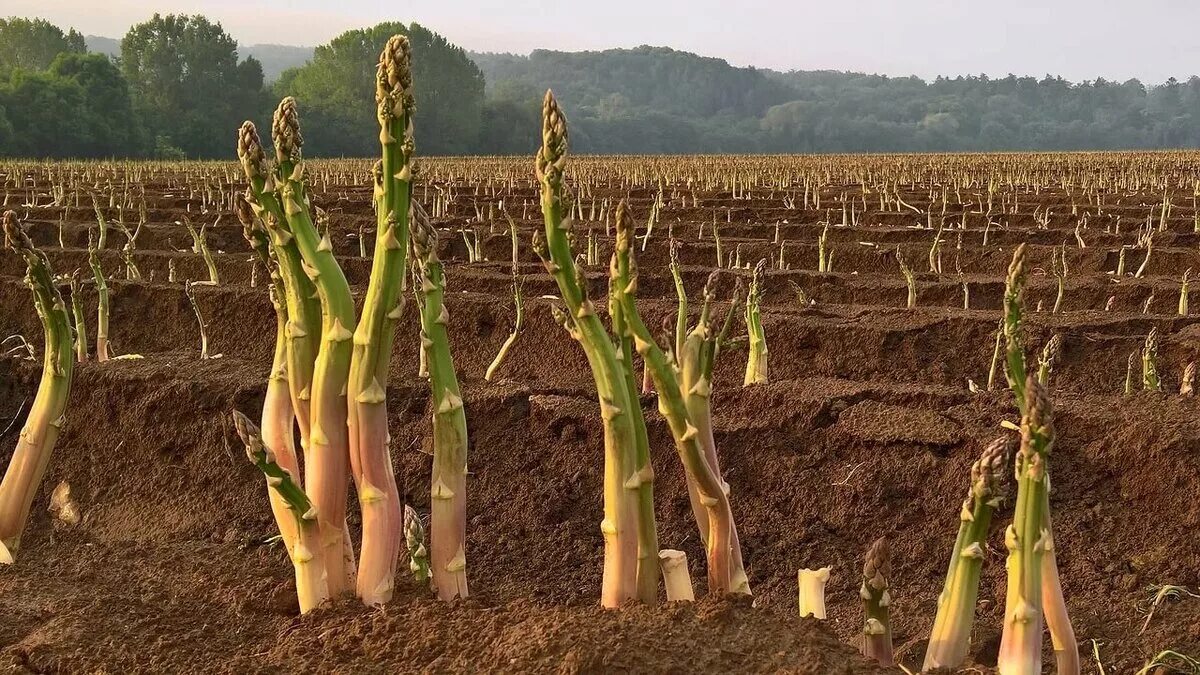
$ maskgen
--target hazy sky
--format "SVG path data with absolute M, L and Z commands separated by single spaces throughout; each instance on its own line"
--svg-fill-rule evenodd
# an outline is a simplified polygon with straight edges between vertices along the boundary
M 0 0 L 0 15 L 39 16 L 86 33 L 120 38 L 132 23 L 146 19 L 153 11 L 202 13 L 218 21 L 240 42 L 313 45 L 326 42 L 341 31 L 386 20 L 417 21 L 469 50 L 526 53 L 536 47 L 569 50 L 658 45 L 724 58 L 734 64 L 786 69 L 835 69 L 930 77 L 940 74 L 1057 74 L 1072 80 L 1139 78 L 1151 84 L 1200 72 L 1200 0 L 820 0 L 739 0 L 720 2 L 712 0 L 423 0 L 416 2 L 369 0 L 193 0 Z

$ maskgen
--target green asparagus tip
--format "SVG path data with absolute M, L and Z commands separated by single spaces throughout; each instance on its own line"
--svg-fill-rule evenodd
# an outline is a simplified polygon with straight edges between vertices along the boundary
M 876 590 L 885 590 L 888 586 L 888 579 L 891 575 L 890 550 L 888 542 L 886 538 L 881 537 L 874 542 L 868 551 L 864 562 L 863 575 L 864 582 Z
M 1015 442 L 1010 436 L 1003 436 L 995 439 L 985 448 L 980 457 L 971 467 L 972 497 L 986 502 L 1002 498 L 1010 477 L 1010 472 L 1006 471 L 1015 450 Z
M 566 120 L 551 90 L 547 90 L 543 105 L 543 123 L 542 136 L 543 144 L 537 155 L 535 166 L 538 179 L 554 186 L 560 183 L 565 166 L 568 143 L 568 137 Z
M 266 156 L 256 127 L 252 121 L 245 121 L 238 130 L 237 137 L 237 149 L 238 155 L 248 179 L 259 178 L 268 175 L 268 169 L 266 163 Z
M 289 96 L 282 99 L 273 116 L 272 134 L 277 160 L 281 162 L 287 161 L 296 162 L 300 160 L 300 153 L 303 141 L 300 131 L 299 115 L 295 98 Z
M 1026 379 L 1025 396 L 1025 405 L 1026 415 L 1021 426 L 1022 436 L 1021 453 L 1036 452 L 1043 455 L 1049 454 L 1055 435 L 1052 407 L 1046 389 L 1039 383 L 1035 374 L 1031 373 Z
M 437 234 L 429 219 L 425 210 L 417 203 L 413 201 L 410 221 L 411 243 L 414 256 L 417 260 L 426 261 L 435 253 L 437 244 Z
M 17 215 L 15 211 L 9 210 L 4 212 L 3 217 L 4 244 L 6 248 L 14 248 L 21 247 L 28 239 L 27 235 L 19 228 L 18 223 Z
M 376 103 L 388 102 L 391 107 L 386 111 L 396 118 L 407 112 L 412 103 L 411 47 L 407 38 L 402 35 L 394 35 L 387 42 L 380 55 L 377 71 Z
M 1022 243 L 1015 249 L 1013 257 L 1008 270 L 1007 282 L 1008 288 L 1018 288 L 1023 284 L 1026 274 L 1026 244 Z
M 246 416 L 239 411 L 234 410 L 232 415 L 235 429 L 239 437 L 245 445 L 247 456 L 252 463 L 257 463 L 259 454 L 265 452 L 259 428 Z

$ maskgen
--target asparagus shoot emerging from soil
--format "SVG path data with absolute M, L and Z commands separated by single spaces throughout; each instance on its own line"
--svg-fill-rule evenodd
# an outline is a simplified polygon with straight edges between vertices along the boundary
M 508 218 L 512 243 L 512 266 L 511 270 L 515 317 L 512 331 L 504 342 L 486 371 L 484 379 L 490 382 L 514 344 L 523 327 L 524 315 L 523 291 L 518 269 L 518 243 L 516 222 L 504 211 Z
M 108 331 L 109 315 L 109 291 L 100 262 L 97 248 L 93 246 L 91 236 L 89 232 L 89 265 L 92 271 L 98 297 L 97 314 L 96 357 L 97 362 L 107 361 L 109 357 Z
M 434 586 L 442 600 L 468 597 L 466 545 L 466 482 L 468 437 L 465 411 L 449 345 L 447 327 L 449 316 L 444 303 L 446 283 L 444 269 L 436 253 L 437 235 L 420 206 L 414 204 L 411 236 L 413 258 L 420 276 L 421 338 L 426 350 L 433 407 L 433 463 L 431 486 L 430 559 Z
M 904 277 L 907 289 L 906 308 L 911 309 L 916 306 L 917 298 L 917 293 L 915 275 L 913 271 L 902 254 L 901 249 L 897 247 L 895 255 L 903 277 Z
M 1147 391 L 1160 391 L 1161 387 L 1157 366 L 1158 344 L 1159 340 L 1157 326 L 1148 333 L 1141 353 L 1143 389 Z
M 317 288 L 322 310 L 321 342 L 314 365 L 311 395 L 311 417 L 305 469 L 305 488 L 318 510 L 321 533 L 320 555 L 324 557 L 331 596 L 338 596 L 354 587 L 354 562 L 345 522 L 348 485 L 349 442 L 347 424 L 347 391 L 353 332 L 356 326 L 354 306 L 346 279 L 334 256 L 328 234 L 320 237 L 312 219 L 301 153 L 302 140 L 295 100 L 289 96 L 282 100 L 274 114 L 272 130 L 276 160 L 274 180 L 285 219 L 302 257 L 302 267 Z
M 1048 460 L 1055 438 L 1052 410 L 1048 396 L 1035 377 L 1031 376 L 1025 381 L 1020 446 L 1016 461 L 1017 496 L 1013 522 L 1006 531 L 1005 542 L 1008 552 L 1008 584 L 1002 636 L 997 666 L 1001 675 L 1035 675 L 1041 673 L 1041 643 L 1043 631 L 1043 561 L 1048 547 L 1052 546 L 1052 538 L 1047 528 Z
M 891 572 L 890 552 L 886 538 L 877 539 L 867 553 L 864 565 L 862 585 L 860 589 L 860 596 L 863 601 L 865 620 L 863 631 L 862 652 L 864 656 L 874 659 L 884 666 L 893 666 L 893 655 L 889 608 L 890 604 L 889 579 Z
M 80 292 L 79 271 L 77 270 L 69 276 L 69 284 L 71 300 L 71 307 L 75 330 L 75 349 L 77 362 L 82 363 L 88 361 L 87 336 L 85 318 Z
M 600 601 L 604 607 L 614 608 L 637 595 L 638 528 L 637 486 L 641 484 L 637 466 L 633 416 L 640 413 L 636 403 L 629 400 L 614 344 L 598 318 L 593 304 L 586 294 L 585 280 L 575 267 L 568 236 L 572 221 L 563 217 L 567 208 L 564 180 L 567 148 L 567 123 L 552 93 L 548 91 L 543 104 L 542 144 L 537 153 L 535 168 L 540 187 L 540 201 L 545 224 L 543 240 L 535 240 L 535 248 L 542 257 L 547 270 L 555 279 L 568 313 L 555 310 L 557 319 L 584 348 L 596 384 L 605 436 L 604 515 L 601 526 L 605 542 L 604 568 Z
M 404 508 L 404 529 L 405 541 L 409 559 L 409 566 L 416 582 L 423 586 L 431 583 L 431 574 L 428 553 L 425 544 L 425 531 L 419 515 L 412 507 L 406 504 Z
M 268 235 L 260 220 L 254 214 L 249 202 L 239 195 L 235 202 L 235 211 L 243 227 L 243 234 L 259 262 L 269 271 L 272 282 L 269 290 L 271 302 L 276 314 L 276 343 L 261 415 L 262 442 L 265 447 L 272 449 L 275 462 L 297 482 L 300 474 L 293 430 L 295 416 L 288 381 L 288 340 L 287 335 L 288 317 L 282 278 L 271 256 Z M 276 490 L 268 488 L 268 496 L 285 546 L 291 556 L 298 537 L 298 524 L 284 496 Z
M 194 289 L 195 283 L 188 281 L 184 284 L 185 296 L 194 312 L 198 323 L 201 341 L 200 358 L 205 359 L 210 358 L 209 349 L 209 343 L 207 329 L 207 324 L 201 312 L 195 296 Z
M 1005 373 L 1007 381 L 1017 400 L 1018 408 L 1024 413 L 1024 384 L 1026 380 L 1026 370 L 1022 334 L 1022 310 L 1026 272 L 1026 248 L 1024 242 L 1016 248 L 1008 270 L 1004 298 L 1003 330 L 1006 344 L 1005 359 Z
M 989 444 L 972 467 L 968 494 L 960 510 L 960 525 L 944 586 L 938 600 L 938 608 L 922 670 L 960 667 L 967 657 L 972 629 L 987 536 L 993 513 L 1002 501 L 1009 482 L 1008 469 L 1014 447 L 1008 438 L 1001 437 Z
M 1060 356 L 1061 352 L 1061 335 L 1055 334 L 1047 342 L 1043 349 L 1039 362 L 1038 381 L 1044 386 L 1049 386 L 1054 367 Z
M 264 475 L 269 488 L 281 499 L 292 522 L 285 530 L 283 521 L 278 521 L 286 544 L 289 530 L 294 533 L 294 542 L 286 548 L 294 566 L 300 610 L 304 614 L 321 604 L 329 595 L 322 559 L 314 554 L 314 547 L 319 545 L 319 530 L 316 510 L 305 493 L 296 482 L 291 471 L 280 465 L 278 456 L 264 441 L 260 431 L 249 418 L 235 410 L 233 416 L 235 429 L 245 446 L 248 458 Z
M 74 368 L 73 334 L 66 306 L 54 282 L 54 276 L 47 256 L 34 246 L 27 234 L 20 228 L 15 211 L 6 211 L 2 219 L 5 240 L 25 259 L 27 267 L 26 283 L 32 291 L 36 310 L 42 325 L 45 339 L 42 375 L 35 398 L 0 486 L 0 560 L 9 564 L 16 552 L 35 497 L 65 420 L 65 411 Z
M 376 98 L 382 157 L 374 169 L 374 195 L 376 215 L 376 237 L 371 274 L 359 322 L 355 329 L 348 381 L 348 414 L 350 458 L 363 518 L 361 557 L 357 581 L 357 594 L 366 604 L 381 604 L 391 600 L 403 528 L 401 502 L 393 471 L 389 444 L 386 393 L 395 324 L 402 314 L 406 273 L 414 155 L 413 120 L 414 104 L 409 41 L 402 35 L 391 36 L 380 55 L 376 73 Z M 344 301 L 349 299 L 348 288 L 343 295 L 344 280 L 338 282 L 336 294 Z M 346 319 L 352 320 L 353 308 L 351 304 Z
M 637 275 L 633 249 L 634 227 L 626 202 L 622 200 L 617 207 L 615 216 L 616 240 L 610 266 L 610 314 L 613 332 L 617 339 L 617 356 L 622 372 L 627 397 L 632 406 L 636 401 L 640 412 L 639 390 L 633 367 L 633 359 L 635 335 L 631 329 L 631 322 L 639 319 L 629 316 L 636 313 L 633 295 L 637 282 Z M 637 495 L 639 515 L 637 593 L 638 599 L 645 604 L 656 604 L 658 595 L 659 565 L 656 559 L 659 552 L 653 499 L 654 473 L 650 458 L 648 433 L 643 415 L 633 416 L 635 443 L 635 465 L 637 469 Z M 647 359 L 645 369 L 653 379 L 652 366 Z
M 824 567 L 815 570 L 811 569 L 800 569 L 797 574 L 798 582 L 798 605 L 800 617 L 810 616 L 822 620 L 826 619 L 825 588 L 830 576 L 831 567 Z
M 749 344 L 749 354 L 743 386 L 768 383 L 768 349 L 762 324 L 760 307 L 763 278 L 765 272 L 766 260 L 760 260 L 754 270 L 746 300 L 745 313 L 745 320 Z
M 1196 383 L 1196 362 L 1189 362 L 1182 373 L 1179 395 L 1187 397 L 1194 396 Z

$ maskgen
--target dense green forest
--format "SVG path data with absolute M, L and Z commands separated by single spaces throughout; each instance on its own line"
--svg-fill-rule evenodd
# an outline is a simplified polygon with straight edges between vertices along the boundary
M 403 31 L 413 43 L 420 153 L 426 154 L 531 154 L 538 143 L 540 99 L 552 87 L 572 119 L 572 147 L 584 153 L 703 153 L 1146 149 L 1200 146 L 1200 77 L 1148 86 L 1136 80 L 1072 83 L 1060 78 L 964 76 L 932 80 L 830 71 L 778 71 L 735 67 L 722 60 L 659 47 L 583 52 L 536 50 L 528 55 L 469 53 L 424 26 L 389 23 L 347 32 L 316 48 L 276 45 L 241 46 L 218 25 L 201 16 L 155 15 L 118 40 L 65 31 L 42 20 L 0 19 L 0 156 L 218 158 L 231 156 L 233 130 L 247 117 L 263 123 L 280 96 L 297 96 L 305 122 L 306 151 L 313 156 L 357 156 L 375 154 L 373 76 L 375 59 L 388 35 Z

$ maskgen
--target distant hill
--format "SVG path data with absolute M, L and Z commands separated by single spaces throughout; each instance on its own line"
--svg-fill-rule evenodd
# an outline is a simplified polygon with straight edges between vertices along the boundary
M 252 56 L 262 63 L 265 80 L 269 83 L 275 81 L 284 70 L 302 65 L 310 59 L 315 51 L 313 47 L 268 44 L 255 44 L 253 45 L 239 45 L 239 56 L 243 59 Z M 116 57 L 120 56 L 120 39 L 89 35 L 84 38 L 88 51 Z

